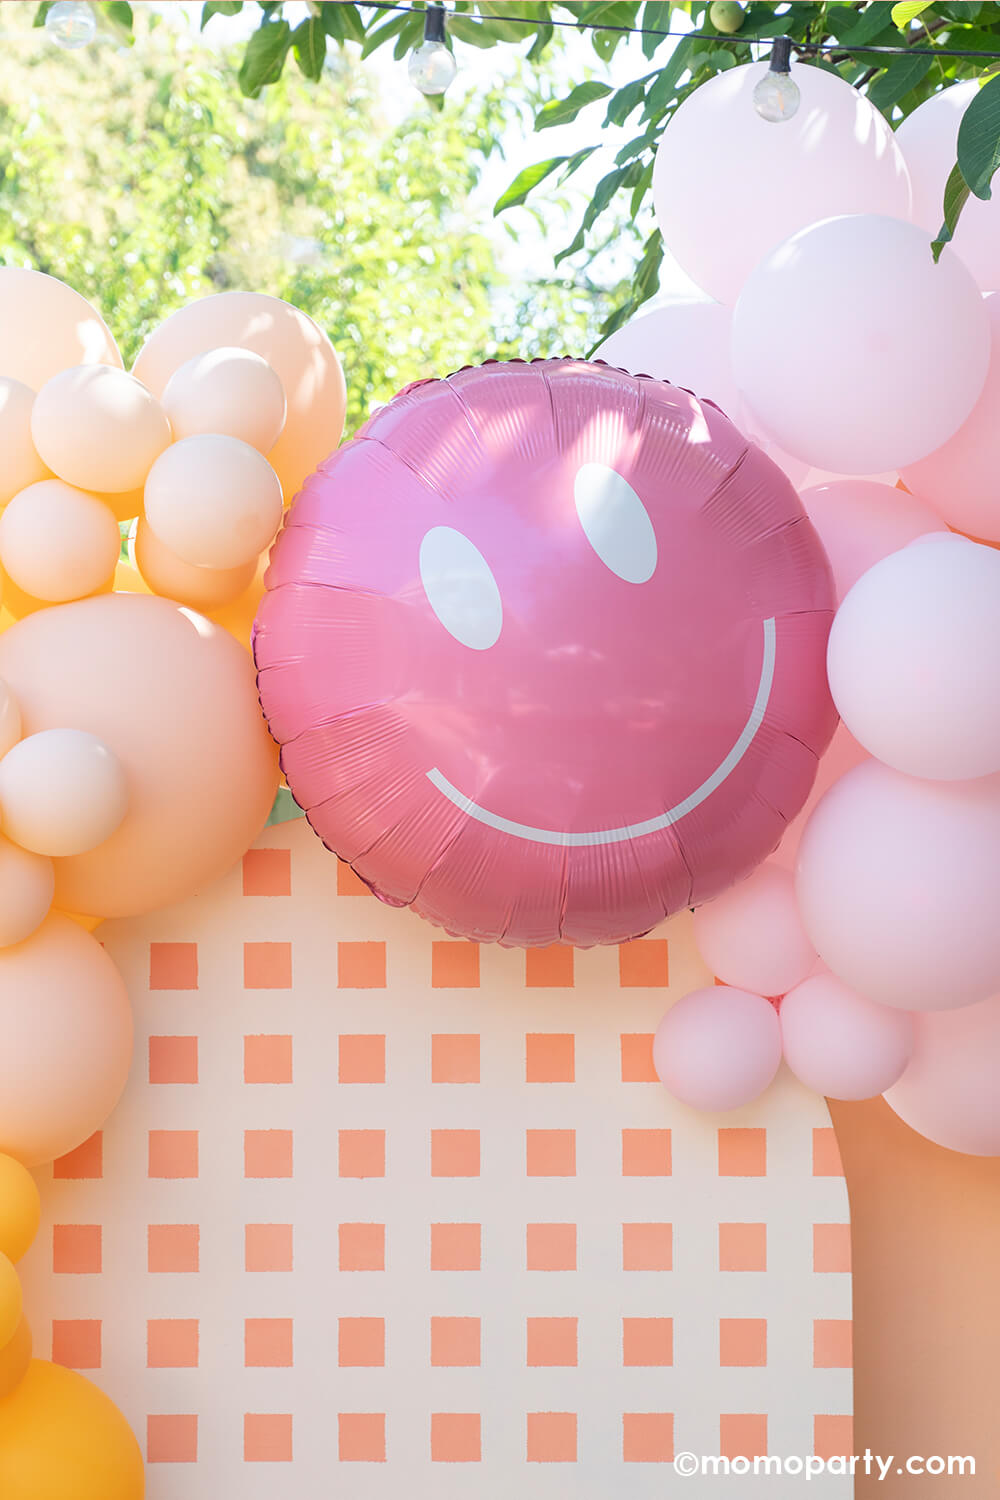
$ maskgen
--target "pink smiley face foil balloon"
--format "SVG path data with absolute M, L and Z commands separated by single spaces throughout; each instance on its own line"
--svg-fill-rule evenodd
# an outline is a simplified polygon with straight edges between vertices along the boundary
M 767 856 L 802 805 L 836 721 L 823 665 L 834 597 L 825 555 L 788 479 L 712 405 L 666 383 L 580 360 L 486 364 L 406 388 L 307 481 L 272 552 L 254 643 L 260 696 L 292 793 L 320 837 L 387 903 L 406 905 L 457 936 L 521 945 L 614 943 L 646 932 L 667 915 L 715 896 Z

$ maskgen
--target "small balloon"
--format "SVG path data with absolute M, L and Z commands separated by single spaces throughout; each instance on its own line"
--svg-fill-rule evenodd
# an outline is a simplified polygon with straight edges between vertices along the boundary
M 780 996 L 805 979 L 817 964 L 817 955 L 803 928 L 796 901 L 793 877 L 789 871 L 768 861 L 723 894 L 695 910 L 694 935 L 700 954 L 713 973 L 728 985 L 770 997 Z
M 1000 1156 L 1000 1090 L 996 1087 L 1000 1065 L 1000 995 L 961 1009 L 924 1014 L 914 1017 L 914 1044 L 912 1058 L 900 1081 L 886 1093 L 887 1101 L 898 1116 L 917 1132 L 939 1145 L 961 1153 L 985 1156 Z
M 83 854 L 104 842 L 119 826 L 128 808 L 128 786 L 124 770 L 116 754 L 96 736 L 71 727 L 41 731 L 20 741 L 0 761 L 0 812 L 5 833 L 18 845 L 39 855 L 64 856 Z
M 195 355 L 173 372 L 164 389 L 162 401 L 176 440 L 199 434 L 221 433 L 243 441 L 265 455 L 272 449 L 284 426 L 286 402 L 281 380 L 264 358 L 248 349 L 224 346 Z
M 21 714 L 15 698 L 6 682 L 0 679 L 0 758 L 21 738 L 22 733 Z
M 21 942 L 40 926 L 52 905 L 55 882 L 55 870 L 51 859 L 23 848 L 0 835 L 0 948 Z
M 6 1500 L 121 1500 L 142 1500 L 145 1490 L 143 1463 L 138 1444 L 124 1417 L 104 1393 L 76 1372 L 41 1360 L 32 1360 L 24 1377 L 0 1407 L 0 1492 Z
M 171 428 L 161 405 L 140 382 L 126 372 L 99 365 L 81 365 L 56 374 L 39 390 L 32 411 L 32 436 L 36 449 L 50 469 L 69 484 L 91 491 L 129 492 L 141 487 L 154 460 L 171 442 Z
M 767 999 L 735 988 L 717 986 L 687 994 L 666 1013 L 655 1033 L 653 1048 L 654 1065 L 658 1078 L 674 1097 L 695 1108 L 716 1112 L 731 1110 L 751 1103 L 770 1085 L 781 1063 L 781 1040 L 777 1012 Z
M 0 508 L 4 505 L 19 491 L 47 477 L 49 472 L 35 449 L 31 434 L 31 413 L 35 398 L 35 392 L 19 381 L 6 377 L 0 377 Z
M 821 1095 L 840 1100 L 863 1100 L 880 1094 L 899 1080 L 909 1060 L 913 1045 L 913 1019 L 907 1012 L 878 1005 L 851 990 L 830 974 L 820 974 L 807 979 L 783 997 L 779 1015 L 785 1061 L 801 1082 Z
M 31 1331 L 26 1319 L 22 1316 L 10 1340 L 0 1348 L 0 1401 L 10 1394 L 25 1376 L 31 1361 L 32 1353 L 32 1338 Z
M 21 1283 L 14 1265 L 6 1254 L 0 1251 L 0 1349 L 12 1338 L 22 1316 L 23 1302 Z
M 948 533 L 945 524 L 929 505 L 895 486 L 862 479 L 843 478 L 799 491 L 800 498 L 823 544 L 833 571 L 837 604 L 841 602 L 858 578 L 877 562 L 923 535 L 931 533 Z
M 256 572 L 256 559 L 233 569 L 217 569 L 193 565 L 176 556 L 163 544 L 144 518 L 139 518 L 132 549 L 136 565 L 152 592 L 204 611 L 219 609 L 237 599 L 249 586 Z
M 145 519 L 164 547 L 189 564 L 228 571 L 252 564 L 273 539 L 283 515 L 280 482 L 265 458 L 251 446 L 235 438 L 217 434 L 202 434 L 182 439 L 163 453 L 150 470 L 145 487 Z
M 30 1172 L 13 1157 L 0 1152 L 0 1251 L 13 1262 L 19 1261 L 33 1242 L 39 1226 L 41 1211 L 39 1190 Z
M 92 594 L 110 581 L 120 552 L 120 534 L 113 514 L 97 497 L 57 479 L 47 479 L 28 487 L 12 497 L 0 517 L 0 563 L 15 585 L 39 602 L 64 602 Z

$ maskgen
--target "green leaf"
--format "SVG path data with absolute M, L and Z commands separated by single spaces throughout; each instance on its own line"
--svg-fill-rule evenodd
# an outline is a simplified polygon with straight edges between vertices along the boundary
M 296 819 L 305 815 L 294 799 L 288 787 L 279 787 L 274 800 L 271 811 L 264 826 L 272 826 Z
M 1000 162 L 1000 75 L 995 75 L 983 86 L 967 107 L 960 122 L 957 146 L 957 160 L 963 176 L 972 193 L 985 201 L 991 198 L 991 180 Z
M 868 91 L 868 98 L 873 105 L 885 113 L 889 112 L 895 103 L 920 82 L 933 67 L 933 59 L 926 56 L 903 56 L 895 59 L 874 81 Z
M 130 44 L 134 41 L 133 30 L 133 10 L 129 0 L 107 0 L 102 8 L 107 19 L 115 29 L 123 34 Z
M 241 92 L 248 97 L 257 98 L 264 87 L 274 82 L 280 77 L 291 42 L 291 27 L 285 20 L 273 22 L 264 22 L 249 40 L 238 77 Z
M 242 10 L 243 0 L 206 0 L 202 7 L 200 29 L 204 30 L 209 20 L 216 14 L 231 16 L 238 14 Z
M 47 14 L 55 0 L 40 0 L 35 12 L 33 20 L 33 26 L 35 28 L 44 26 Z
M 647 83 L 656 75 L 652 73 L 641 78 L 636 79 L 619 89 L 609 101 L 604 124 L 622 125 L 627 117 L 643 100 Z
M 891 26 L 891 6 L 887 0 L 878 0 L 860 12 L 846 7 L 838 7 L 838 9 L 849 9 L 849 15 L 844 17 L 843 21 L 834 32 L 836 39 L 848 45 L 859 46 L 873 41 L 882 31 Z
M 689 37 L 684 37 L 678 42 L 670 59 L 659 73 L 647 91 L 643 113 L 643 118 L 658 119 L 665 111 L 676 94 L 678 80 L 687 68 L 692 64 L 695 42 Z
M 670 28 L 671 4 L 663 0 L 647 0 L 642 12 L 641 25 L 647 32 L 667 32 Z M 666 38 L 660 36 L 647 34 L 642 37 L 642 48 L 644 56 L 649 59 Z
M 930 7 L 932 0 L 901 0 L 893 5 L 890 13 L 892 22 L 899 30 L 904 32 L 908 30 L 912 21 L 919 16 L 922 12 Z
M 572 156 L 558 156 L 533 164 L 522 170 L 494 205 L 494 216 L 513 206 L 523 203 L 534 188 L 564 164 L 567 168 L 567 175 L 575 170 L 597 147 L 588 147 Z
M 398 34 L 406 24 L 409 17 L 405 15 L 397 15 L 382 26 L 374 28 L 366 33 L 361 55 L 363 59 L 367 57 L 382 44 Z
M 549 101 L 536 115 L 534 127 L 536 131 L 573 121 L 584 107 L 612 93 L 612 86 L 593 80 L 588 80 L 576 86 L 565 99 Z
M 526 28 L 510 23 L 492 19 L 478 20 L 471 17 L 450 12 L 448 18 L 448 32 L 463 41 L 482 49 L 490 48 L 498 41 L 522 40 L 527 34 Z
M 944 221 L 931 247 L 935 264 L 939 260 L 941 252 L 945 245 L 952 240 L 962 210 L 969 196 L 970 190 L 957 163 L 952 169 L 946 184 L 943 203 Z
M 422 41 L 424 28 L 423 14 L 419 12 L 406 18 L 404 25 L 393 49 L 393 56 L 396 61 L 400 61 Z
M 308 78 L 317 82 L 322 75 L 326 49 L 326 33 L 322 20 L 318 17 L 310 17 L 299 25 L 291 35 L 296 59 L 301 72 Z
M 329 35 L 340 40 L 346 39 L 363 43 L 366 36 L 364 23 L 355 3 L 341 3 L 333 4 L 326 0 L 320 7 L 322 20 Z

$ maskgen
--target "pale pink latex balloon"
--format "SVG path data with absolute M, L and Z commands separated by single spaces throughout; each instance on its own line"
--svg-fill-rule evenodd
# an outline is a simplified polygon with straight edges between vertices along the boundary
M 49 912 L 54 894 L 55 874 L 52 859 L 23 849 L 0 834 L 0 947 L 20 943 L 38 928 Z
M 856 738 L 874 757 L 909 775 L 944 780 L 968 780 L 1000 772 L 1000 551 L 948 533 L 925 538 L 879 561 L 857 581 L 839 608 L 828 643 L 828 671 L 831 690 L 843 720 Z
M 801 838 L 796 883 L 802 921 L 824 963 L 846 984 L 876 1002 L 907 1010 L 944 1010 L 975 1003 L 1000 989 L 1000 923 L 997 919 L 996 893 L 1000 886 L 1000 776 L 965 782 L 934 782 L 907 777 L 871 759 L 839 779 L 816 806 Z
M 888 1104 L 911 1128 L 937 1144 L 962 1153 L 986 1156 L 1000 1155 L 1000 1089 L 996 1083 L 1000 1074 L 1000 996 L 958 1010 L 920 1015 L 914 1018 L 914 1045 L 912 1058 L 900 1081 L 885 1094 Z
M 907 1012 L 879 1005 L 848 988 L 830 974 L 821 974 L 807 979 L 783 997 L 779 1015 L 785 1061 L 801 1083 L 825 1096 L 843 1101 L 872 1098 L 899 1081 L 913 1049 L 913 1017 Z
M 174 443 L 152 466 L 145 483 L 145 520 L 164 546 L 187 563 L 218 569 L 237 569 L 256 562 L 258 555 L 271 543 L 282 518 L 282 494 L 278 478 L 266 459 L 251 445 L 223 434 L 197 434 Z
M 839 77 L 817 67 L 794 64 L 791 73 L 802 95 L 797 115 L 779 125 L 763 120 L 754 109 L 753 90 L 767 72 L 767 63 L 752 63 L 719 73 L 688 96 L 664 128 L 655 159 L 653 189 L 656 216 L 666 245 L 695 283 L 720 301 L 733 304 L 753 266 L 778 243 L 816 221 L 843 214 L 885 213 L 907 218 L 911 206 L 908 173 L 888 122 L 860 93 Z M 780 329 L 790 360 L 797 365 L 794 314 L 785 307 Z
M 973 79 L 952 85 L 933 94 L 901 121 L 894 137 L 904 157 L 912 181 L 912 221 L 934 237 L 944 221 L 943 202 L 945 186 L 956 161 L 958 131 L 964 111 L 980 89 L 980 80 Z M 1000 290 L 1000 205 L 994 198 L 984 202 L 971 194 L 964 206 L 951 244 L 956 254 L 966 264 L 982 291 Z
M 837 728 L 829 746 L 820 759 L 816 778 L 809 796 L 802 810 L 789 825 L 777 849 L 771 857 L 771 862 L 789 870 L 794 870 L 802 833 L 815 806 L 834 783 L 850 769 L 870 758 L 867 753 L 853 738 L 842 722 Z
M 31 434 L 31 413 L 35 398 L 35 392 L 19 381 L 0 376 L 0 507 L 6 504 L 14 494 L 46 477 L 48 473 L 33 444 Z
M 876 562 L 924 534 L 947 531 L 945 524 L 927 504 L 897 487 L 861 479 L 844 478 L 800 491 L 800 498 L 823 543 L 832 568 L 838 605 L 861 575 Z
M 342 434 L 347 390 L 339 360 L 326 334 L 306 314 L 276 298 L 251 292 L 227 292 L 191 302 L 173 314 L 149 336 L 136 361 L 133 373 L 159 397 L 175 370 L 195 355 L 224 346 L 250 349 L 266 360 L 281 380 L 287 403 L 285 426 L 268 457 L 279 478 L 286 501 L 293 497 L 307 476 L 336 448 Z
M 142 485 L 150 466 L 171 441 L 171 429 L 162 406 L 139 381 L 122 370 L 99 365 L 85 365 L 67 369 L 52 377 L 38 392 L 32 409 L 31 428 L 34 445 L 49 468 L 68 483 L 89 491 L 121 493 L 131 491 Z
M 44 479 L 12 497 L 0 516 L 0 563 L 15 584 L 34 598 L 52 603 L 82 598 L 100 589 L 112 576 L 120 554 L 121 536 L 114 515 L 100 499 L 59 479 Z
M 261 717 L 249 657 L 225 630 L 190 610 L 150 595 L 117 593 L 35 613 L 0 633 L 0 670 L 18 699 L 26 733 L 64 726 L 87 730 L 109 745 L 126 769 L 130 809 L 117 831 L 94 851 L 58 861 L 57 904 L 67 910 L 106 916 L 128 915 L 170 904 L 220 876 L 241 856 L 265 823 L 278 784 L 276 753 Z
M 98 941 L 69 919 L 53 912 L 36 933 L 18 945 L 0 951 L 0 1149 L 31 1167 L 75 1149 L 105 1122 L 117 1102 L 126 1081 L 132 1052 L 132 1019 L 124 980 Z
M 152 530 L 144 518 L 140 518 L 130 545 L 139 571 L 152 592 L 204 611 L 216 609 L 236 599 L 250 586 L 257 568 L 256 558 L 240 567 L 229 569 L 214 569 L 190 564 L 169 551 Z
M 780 866 L 767 862 L 714 900 L 696 909 L 694 920 L 694 933 L 699 952 L 712 973 L 729 985 L 770 997 L 780 996 L 806 978 L 816 965 L 817 955 L 800 921 L 792 873 Z
M 87 300 L 61 281 L 37 271 L 3 266 L 0 270 L 0 376 L 10 376 L 36 391 L 52 376 L 69 366 L 100 364 L 121 368 L 122 359 L 106 324 Z
M 695 1108 L 715 1112 L 733 1110 L 753 1102 L 773 1081 L 781 1062 L 781 1038 L 777 1012 L 766 998 L 735 988 L 717 986 L 688 993 L 665 1014 L 655 1033 L 653 1047 L 654 1065 L 658 1078 L 674 1097 Z
M 94 735 L 78 729 L 59 727 L 27 735 L 0 760 L 0 812 L 5 833 L 16 843 L 39 854 L 61 857 L 85 853 L 105 841 L 120 825 L 128 808 L 128 784 L 123 766 L 112 750 Z
M 825 220 L 802 230 L 767 253 L 747 278 L 733 315 L 733 369 L 738 386 L 762 429 L 790 452 L 814 466 L 848 475 L 898 469 L 927 456 L 954 434 L 969 415 L 982 390 L 989 362 L 989 320 L 978 289 L 964 265 L 946 247 L 937 266 L 929 253 L 926 233 L 908 222 L 873 213 Z M 822 305 L 823 315 L 805 341 L 794 336 L 795 310 Z M 779 181 L 777 191 L 786 192 L 789 184 Z
M 285 419 L 285 394 L 280 378 L 261 356 L 247 349 L 230 347 L 214 349 L 196 355 L 173 372 L 163 392 L 163 406 L 170 421 L 175 440 L 201 433 L 222 433 L 241 440 L 266 455 L 279 438 Z
M 996 484 L 1000 467 L 1000 422 L 996 421 L 1000 398 L 1000 291 L 983 298 L 991 329 L 991 360 L 985 384 L 972 413 L 954 435 L 923 460 L 905 468 L 901 477 L 909 490 L 934 507 L 950 526 L 987 541 L 1000 541 L 1000 493 Z M 992 200 L 986 203 L 970 198 L 967 209 L 973 205 L 994 211 L 998 228 L 997 251 L 1000 264 L 1000 210 Z

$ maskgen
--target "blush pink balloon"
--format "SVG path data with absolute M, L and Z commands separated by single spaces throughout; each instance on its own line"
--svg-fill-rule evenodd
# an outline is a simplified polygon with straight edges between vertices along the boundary
M 921 461 L 905 468 L 901 476 L 909 491 L 934 507 L 948 524 L 969 535 L 992 542 L 1000 542 L 1000 495 L 997 488 L 997 475 L 1000 470 L 1000 425 L 995 418 L 1000 400 L 1000 291 L 983 298 L 991 330 L 990 364 L 982 394 L 966 421 L 950 439 Z M 997 225 L 998 261 L 1000 265 L 1000 209 L 994 204 L 971 200 L 977 208 L 993 210 Z
M 833 725 L 822 662 L 831 599 L 827 562 L 789 482 L 714 407 L 666 384 L 582 361 L 489 364 L 408 388 L 383 409 L 305 485 L 273 550 L 254 633 L 259 691 L 294 796 L 316 831 L 379 895 L 461 935 L 522 945 L 612 942 L 647 931 L 670 912 L 710 899 L 761 861 L 803 802 Z
M 653 1047 L 654 1065 L 658 1078 L 674 1097 L 695 1108 L 715 1112 L 733 1110 L 753 1102 L 773 1081 L 781 1062 L 781 1037 L 777 1013 L 769 1001 L 755 994 L 722 985 L 688 993 L 665 1014 L 655 1033 Z
M 955 1011 L 929 1013 L 915 1017 L 913 1057 L 899 1082 L 886 1093 L 887 1102 L 910 1127 L 937 1144 L 962 1153 L 986 1156 L 1000 1155 L 1000 1090 L 996 1084 L 1000 1073 L 1000 995 Z
M 878 1005 L 846 987 L 831 974 L 822 974 L 807 979 L 783 997 L 779 1016 L 785 1062 L 802 1083 L 822 1095 L 841 1100 L 859 1100 L 874 1097 L 897 1082 L 907 1065 L 913 1046 L 913 1020 L 910 1013 Z
M 1000 990 L 1000 923 L 997 919 L 996 892 L 1000 887 L 1000 776 L 965 782 L 936 782 L 909 778 L 874 760 L 868 760 L 837 781 L 816 806 L 803 834 L 799 852 L 796 887 L 804 925 L 823 961 L 844 983 L 878 1003 L 915 1011 L 953 1009 L 979 1001 Z
M 948 531 L 944 521 L 923 501 L 894 486 L 860 479 L 845 478 L 799 491 L 801 500 L 824 546 L 832 568 L 838 605 L 859 577 L 878 561 L 924 534 Z
M 767 996 L 778 997 L 807 978 L 818 960 L 800 919 L 792 874 L 785 868 L 768 862 L 711 902 L 698 908 L 694 917 L 694 935 L 701 956 L 713 973 L 727 984 Z
M 842 722 L 837 728 L 829 746 L 820 759 L 818 770 L 812 789 L 802 810 L 790 824 L 772 858 L 771 862 L 789 870 L 794 870 L 802 834 L 815 807 L 831 786 L 850 770 L 870 758 L 864 748 L 857 743 Z

